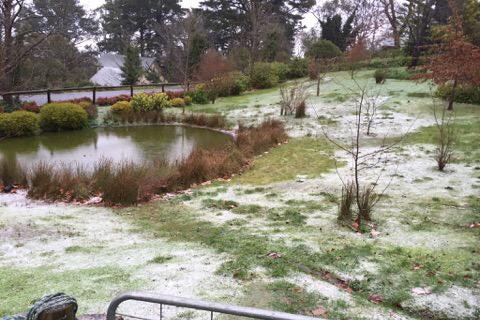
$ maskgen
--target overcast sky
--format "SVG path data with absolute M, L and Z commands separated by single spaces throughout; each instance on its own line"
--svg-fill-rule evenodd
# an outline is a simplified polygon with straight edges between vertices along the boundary
M 80 0 L 80 1 L 83 5 L 89 9 L 95 9 L 102 5 L 104 2 L 104 0 Z M 189 7 L 189 8 L 198 6 L 201 1 L 202 0 L 183 0 L 182 3 L 184 7 Z M 316 21 L 312 14 L 308 14 L 305 19 L 304 24 L 309 28 L 315 25 Z M 322 0 L 317 0 L 317 2 L 320 2 L 324 0 Z

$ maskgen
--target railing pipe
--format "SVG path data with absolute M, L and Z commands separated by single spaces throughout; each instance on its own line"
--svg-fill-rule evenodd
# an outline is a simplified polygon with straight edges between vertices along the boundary
M 203 300 L 190 299 L 165 295 L 135 292 L 131 292 L 117 296 L 109 305 L 107 313 L 107 320 L 114 320 L 119 306 L 124 302 L 129 301 L 134 301 L 158 304 L 162 307 L 164 305 L 186 308 L 205 311 L 209 311 L 212 318 L 214 312 L 236 316 L 265 320 L 318 320 L 321 318 L 316 318 L 286 313 L 247 307 L 243 307 L 218 303 L 202 301 Z

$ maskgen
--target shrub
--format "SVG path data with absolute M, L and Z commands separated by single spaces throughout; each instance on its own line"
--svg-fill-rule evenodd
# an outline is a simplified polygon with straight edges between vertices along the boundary
M 157 111 L 161 111 L 165 108 L 171 107 L 171 104 L 166 94 L 164 93 L 157 93 L 149 94 L 145 93 L 135 94 L 131 101 L 131 105 L 133 110 L 137 112 Z
M 183 91 L 169 91 L 165 92 L 168 97 L 169 100 L 172 100 L 176 98 L 184 98 L 185 94 L 186 93 L 182 90 Z
M 83 98 L 69 99 L 71 100 L 56 101 L 56 103 L 69 103 L 78 104 L 86 102 L 91 103 L 93 103 L 92 99 L 88 97 L 81 97 Z
M 185 105 L 188 106 L 192 104 L 192 98 L 190 96 L 186 95 L 183 99 L 184 99 Z
M 208 104 L 209 100 L 209 98 L 204 86 L 203 85 L 199 85 L 192 91 L 187 93 L 187 96 L 191 97 L 193 103 L 198 104 Z
M 407 70 L 408 69 L 401 67 L 403 68 L 395 68 L 389 69 L 386 73 L 386 77 L 387 79 L 406 80 L 411 80 L 413 76 L 413 74 Z
M 317 61 L 324 59 L 331 59 L 342 55 L 342 51 L 332 42 L 328 40 L 323 40 L 323 39 L 315 42 L 307 49 L 306 56 Z
M 40 125 L 42 129 L 48 131 L 71 130 L 75 130 L 84 128 L 88 126 L 88 114 L 81 106 L 69 103 L 54 103 L 43 106 L 40 112 Z
M 249 89 L 250 81 L 249 77 L 240 72 L 233 72 L 230 74 L 233 79 L 234 84 L 231 90 L 230 94 L 233 95 L 239 95 Z
M 32 101 L 28 102 L 23 102 L 21 108 L 22 110 L 31 112 L 35 113 L 39 113 L 40 111 L 40 106 L 38 106 L 36 102 Z
M 78 105 L 84 109 L 87 113 L 88 117 L 89 120 L 93 120 L 97 118 L 98 116 L 98 110 L 96 106 L 91 102 L 87 101 L 82 101 L 84 102 L 79 102 Z
M 288 76 L 289 69 L 287 64 L 278 62 L 272 62 L 271 65 L 271 67 L 275 75 L 278 77 L 279 81 L 279 82 L 283 82 L 287 80 Z
M 31 112 L 25 111 L 15 111 L 11 113 L 0 114 L 0 133 L 2 136 L 13 137 L 25 136 L 34 135 L 39 129 L 39 119 L 37 115 Z
M 459 103 L 480 104 L 480 86 L 458 86 L 455 91 L 455 97 L 454 101 Z M 450 98 L 452 89 L 451 86 L 445 85 L 443 86 L 439 86 L 436 93 L 437 96 L 445 100 L 447 100 Z
M 109 97 L 105 97 L 97 98 L 96 100 L 96 104 L 99 106 L 110 106 L 118 102 L 123 101 L 131 101 L 131 97 L 127 95 L 118 95 L 120 96 Z
M 352 206 L 355 200 L 355 187 L 354 183 L 350 182 L 343 187 L 342 188 L 342 195 L 339 206 L 338 221 L 343 224 L 349 224 L 352 222 L 353 216 L 352 210 Z
M 170 101 L 172 106 L 172 107 L 177 108 L 182 108 L 186 106 L 185 100 L 182 98 L 175 98 Z
M 381 84 L 385 83 L 386 78 L 386 74 L 385 70 L 381 69 L 377 69 L 374 74 L 374 77 L 377 84 Z
M 295 118 L 299 119 L 301 118 L 305 118 L 306 116 L 306 103 L 304 100 L 303 102 L 299 104 L 295 110 Z
M 308 60 L 304 58 L 294 57 L 288 63 L 288 67 L 287 78 L 290 79 L 295 79 L 305 77 L 308 75 Z
M 128 113 L 133 110 L 130 102 L 124 101 L 119 101 L 112 105 L 110 109 L 113 114 L 118 114 L 116 115 Z
M 260 89 L 269 88 L 273 87 L 278 84 L 279 80 L 278 75 L 273 69 L 271 64 L 267 63 L 256 63 L 253 68 L 251 75 L 251 84 L 253 88 Z

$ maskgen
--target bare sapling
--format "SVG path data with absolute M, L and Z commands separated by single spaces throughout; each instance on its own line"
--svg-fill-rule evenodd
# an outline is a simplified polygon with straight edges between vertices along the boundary
M 337 169 L 337 173 L 343 185 L 341 201 L 339 206 L 338 219 L 342 224 L 351 223 L 353 228 L 358 231 L 365 227 L 365 223 L 372 222 L 372 213 L 375 207 L 383 197 L 390 186 L 393 178 L 389 179 L 384 185 L 382 190 L 377 190 L 384 175 L 388 173 L 387 169 L 393 162 L 390 156 L 390 151 L 403 140 L 405 134 L 396 139 L 385 136 L 377 147 L 364 147 L 365 137 L 364 132 L 368 132 L 375 119 L 378 103 L 373 101 L 377 101 L 378 96 L 373 95 L 368 84 L 360 84 L 354 79 L 355 88 L 345 88 L 356 96 L 355 103 L 355 118 L 350 125 L 350 136 L 345 140 L 333 138 L 323 129 L 323 133 L 327 140 L 339 149 L 346 153 L 349 159 L 350 171 L 348 178 L 343 177 Z
M 447 105 L 439 107 L 434 98 L 433 101 L 433 109 L 436 127 L 438 132 L 436 144 L 435 158 L 439 171 L 444 171 L 445 167 L 451 162 L 453 157 L 456 139 L 455 124 L 455 119 L 454 112 L 449 109 Z
M 371 97 L 365 101 L 365 107 L 364 118 L 366 130 L 366 135 L 368 136 L 372 135 L 372 130 L 376 119 L 379 106 L 379 94 L 374 95 L 376 96 Z
M 332 71 L 332 67 L 336 64 L 337 60 L 337 58 L 333 58 L 329 59 L 322 59 L 318 61 L 313 61 L 311 66 L 310 67 L 310 68 L 314 69 L 310 71 L 315 73 L 316 85 L 316 97 L 320 96 L 321 88 L 321 84 L 325 79 L 327 74 Z

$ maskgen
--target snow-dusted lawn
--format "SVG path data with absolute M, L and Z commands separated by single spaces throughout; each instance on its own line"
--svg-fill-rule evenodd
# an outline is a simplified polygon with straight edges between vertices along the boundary
M 337 201 L 342 188 L 338 175 L 349 176 L 349 160 L 345 153 L 335 149 L 323 138 L 323 132 L 342 140 L 349 138 L 354 102 L 343 87 L 352 84 L 345 73 L 335 73 L 322 86 L 322 96 L 309 99 L 308 119 L 283 118 L 293 140 L 256 159 L 251 169 L 242 176 L 194 189 L 167 201 L 159 201 L 134 208 L 116 209 L 33 202 L 25 199 L 24 194 L 0 195 L 0 316 L 25 310 L 33 299 L 50 292 L 64 291 L 78 297 L 82 313 L 104 313 L 109 300 L 118 293 L 133 289 L 311 314 L 315 310 L 324 309 L 330 319 L 402 319 L 477 319 L 480 315 L 480 229 L 470 226 L 480 222 L 480 159 L 475 158 L 480 147 L 474 136 L 460 144 L 456 162 L 444 173 L 436 172 L 432 154 L 434 147 L 426 143 L 422 135 L 406 140 L 392 151 L 380 185 L 384 185 L 393 179 L 384 199 L 374 211 L 375 234 L 358 234 L 336 223 Z M 365 151 L 375 148 L 384 135 L 399 136 L 407 132 L 414 133 L 435 123 L 430 111 L 431 99 L 415 98 L 412 93 L 429 92 L 428 85 L 392 80 L 381 86 L 371 85 L 380 105 L 378 120 L 374 124 L 372 137 L 364 137 Z M 204 111 L 224 113 L 232 122 L 256 123 L 268 118 L 279 118 L 278 90 L 265 90 L 238 97 L 221 99 L 216 106 L 193 106 Z M 480 106 L 459 106 L 458 122 L 473 127 L 480 122 Z M 155 317 L 156 308 L 129 304 L 121 312 Z M 179 317 L 199 319 L 206 316 L 198 313 L 182 313 Z M 371 71 L 359 73 L 360 81 L 370 81 Z M 366 173 L 365 180 L 370 181 L 381 168 Z M 371 295 L 377 295 L 383 302 L 375 304 Z

